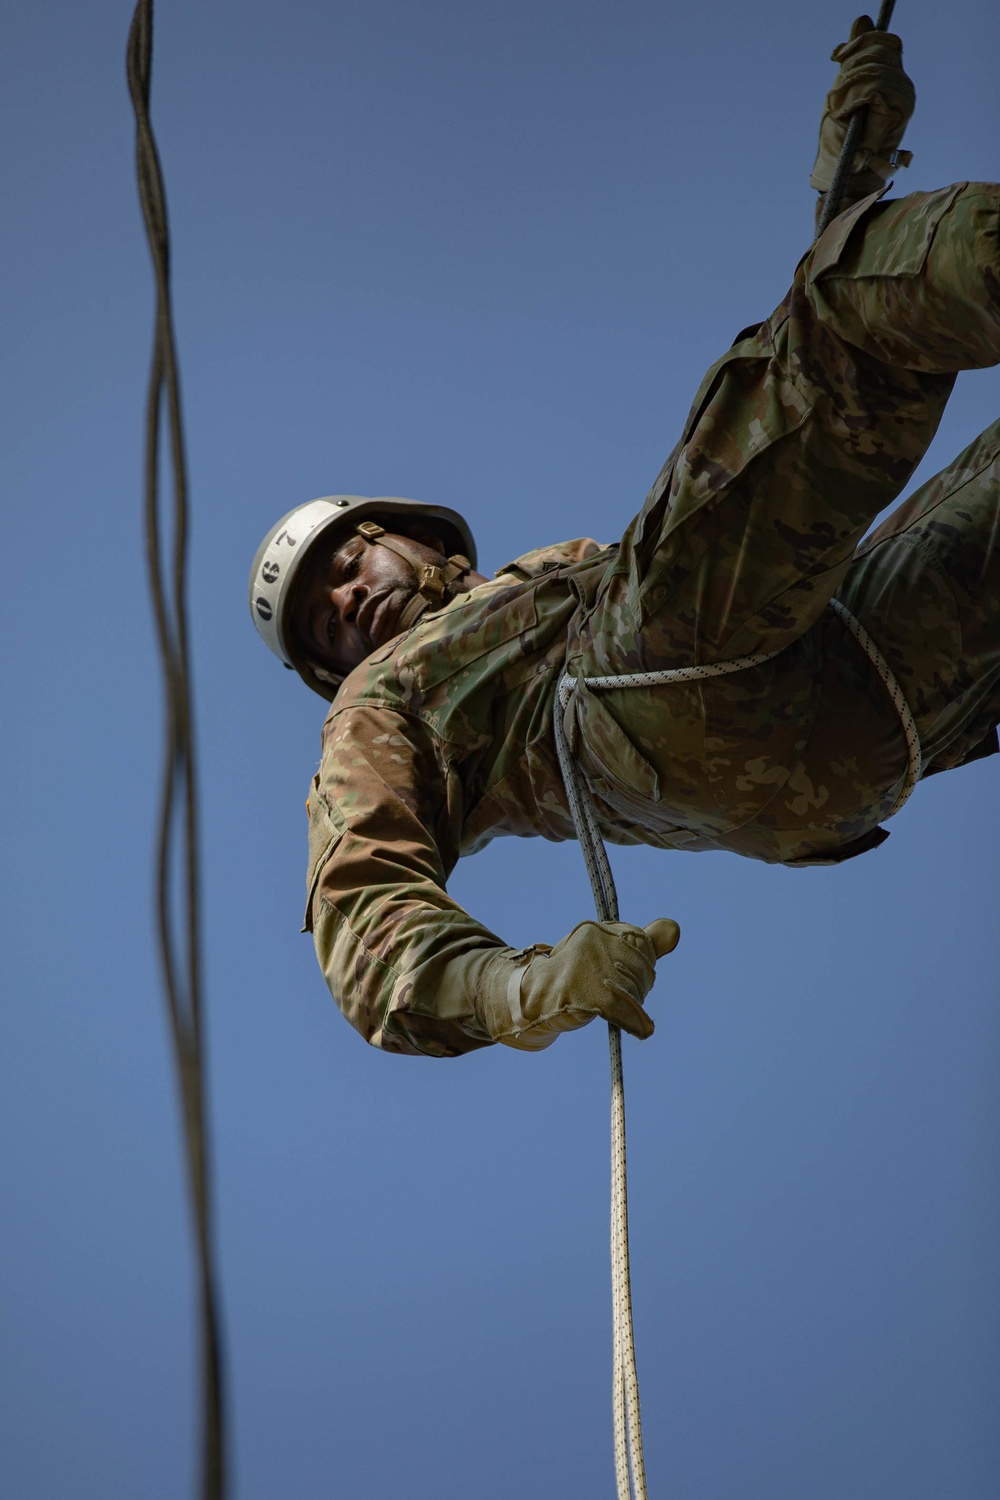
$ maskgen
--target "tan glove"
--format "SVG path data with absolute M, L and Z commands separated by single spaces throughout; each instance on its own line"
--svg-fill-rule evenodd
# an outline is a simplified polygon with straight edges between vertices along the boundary
M 582 1027 L 598 1015 L 641 1039 L 651 1036 L 654 1026 L 641 1003 L 655 981 L 655 960 L 673 950 L 680 936 L 676 922 L 660 918 L 643 928 L 624 923 L 585 921 L 553 948 L 540 944 L 524 951 L 502 950 L 492 958 L 479 983 L 476 1005 L 477 1017 L 493 1040 L 524 1050 L 539 1050 L 549 1045 L 560 1033 Z
M 844 207 L 881 188 L 896 166 L 909 166 L 911 153 L 902 151 L 892 160 L 915 106 L 915 88 L 902 66 L 902 44 L 900 38 L 892 33 L 876 31 L 868 15 L 853 22 L 849 41 L 834 49 L 831 59 L 840 63 L 840 70 L 826 101 L 820 127 L 819 148 L 810 179 L 811 186 L 824 193 L 832 183 L 850 117 L 862 107 L 868 111 L 844 199 Z

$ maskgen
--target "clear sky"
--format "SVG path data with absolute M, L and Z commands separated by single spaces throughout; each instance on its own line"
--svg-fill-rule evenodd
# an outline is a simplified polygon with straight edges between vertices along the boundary
M 612 1494 L 606 1037 L 597 1025 L 532 1058 L 497 1047 L 452 1063 L 385 1057 L 365 1047 L 328 997 L 301 923 L 308 786 L 324 707 L 262 649 L 246 615 L 246 570 L 264 529 L 292 504 L 332 491 L 415 495 L 466 511 L 488 570 L 532 546 L 584 534 L 612 540 L 632 516 L 675 439 L 702 372 L 742 327 L 772 310 L 811 234 L 809 174 L 822 98 L 854 12 L 830 4 L 400 0 L 157 0 L 153 97 L 175 242 L 175 294 L 195 512 L 191 585 L 202 762 L 212 1117 L 236 1484 L 239 1500 L 430 1500 Z M 986 761 L 919 787 L 882 850 L 836 869 L 793 872 L 727 856 L 615 852 L 624 916 L 676 916 L 685 934 L 650 1000 L 657 1035 L 626 1047 L 636 1328 L 651 1495 L 691 1500 L 990 1500 L 1000 1493 L 998 870 L 1000 761 Z M 132 178 L 132 124 L 123 75 L 128 3 L 10 0 L 0 70 L 5 260 L 3 307 L 5 829 L 0 1275 L 3 1287 L 0 1489 L 13 1500 L 174 1500 L 193 1491 L 195 1408 L 191 1259 L 174 1088 L 152 947 L 150 874 L 161 711 L 141 553 L 141 416 L 151 331 L 152 284 Z M 902 192 L 1000 171 L 997 10 L 992 0 L 899 0 L 896 17 L 919 98 Z M 591 909 L 577 848 L 502 840 L 455 872 L 453 894 L 510 942 L 555 941 Z M 922 476 L 942 465 L 998 413 L 1000 375 L 963 376 Z

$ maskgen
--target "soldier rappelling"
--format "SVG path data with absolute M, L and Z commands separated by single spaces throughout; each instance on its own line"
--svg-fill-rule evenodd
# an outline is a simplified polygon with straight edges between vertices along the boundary
M 705 376 L 678 444 L 619 543 L 573 540 L 531 552 L 484 577 L 467 522 L 448 508 L 405 500 L 331 496 L 296 508 L 268 533 L 250 573 L 251 614 L 268 646 L 331 704 L 323 729 L 322 765 L 311 789 L 307 924 L 333 998 L 365 1038 L 385 1050 L 450 1057 L 497 1041 L 534 1050 L 598 1015 L 642 1038 L 654 1030 L 644 1006 L 656 963 L 677 941 L 676 924 L 583 923 L 554 947 L 511 948 L 449 898 L 445 884 L 458 859 L 504 833 L 564 840 L 575 835 L 555 749 L 557 713 L 607 840 L 689 850 L 722 849 L 785 865 L 833 864 L 876 848 L 909 780 L 994 752 L 1000 707 L 1000 421 L 861 542 L 875 517 L 899 496 L 933 438 L 958 371 L 1000 362 L 1000 188 L 970 182 L 892 200 L 882 197 L 915 99 L 897 38 L 861 17 L 834 56 L 841 68 L 826 104 L 811 185 L 827 192 L 850 116 L 868 109 L 843 208 L 798 265 L 789 294 L 767 321 L 746 330 Z M 587 678 L 705 668 L 750 658 L 753 663 L 714 678 L 592 691 Z M 557 686 L 568 673 L 574 685 L 562 708 Z

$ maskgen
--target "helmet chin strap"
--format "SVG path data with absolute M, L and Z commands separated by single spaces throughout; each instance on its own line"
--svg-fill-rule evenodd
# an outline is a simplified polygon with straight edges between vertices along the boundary
M 417 549 L 419 545 L 402 536 L 387 534 L 382 526 L 373 521 L 362 521 L 356 527 L 356 533 L 371 544 L 384 546 L 409 564 L 416 576 L 417 592 L 404 608 L 397 622 L 400 631 L 407 630 L 427 611 L 441 608 L 455 597 L 454 584 L 472 569 L 470 561 L 462 554 L 454 554 L 441 564 L 427 564 Z
M 384 546 L 409 564 L 416 577 L 417 591 L 401 612 L 397 622 L 399 632 L 407 631 L 427 611 L 441 608 L 455 597 L 454 584 L 472 569 L 472 563 L 463 554 L 454 554 L 441 564 L 427 564 L 416 549 L 419 545 L 402 536 L 390 535 L 376 522 L 362 521 L 355 528 L 356 533 L 372 545 Z M 344 680 L 344 674 L 331 671 L 311 662 L 310 669 L 316 677 L 336 690 Z

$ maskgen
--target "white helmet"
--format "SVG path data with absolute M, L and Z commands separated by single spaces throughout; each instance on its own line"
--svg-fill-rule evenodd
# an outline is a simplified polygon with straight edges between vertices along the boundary
M 282 517 L 268 532 L 254 557 L 249 580 L 249 604 L 254 623 L 265 644 L 288 668 L 296 670 L 307 684 L 330 702 L 342 678 L 304 660 L 296 650 L 287 628 L 294 583 L 304 562 L 318 540 L 349 523 L 354 526 L 368 518 L 384 520 L 394 515 L 418 517 L 440 532 L 447 551 L 468 568 L 476 565 L 476 546 L 470 530 L 460 514 L 448 508 L 399 497 L 327 496 L 299 505 Z

